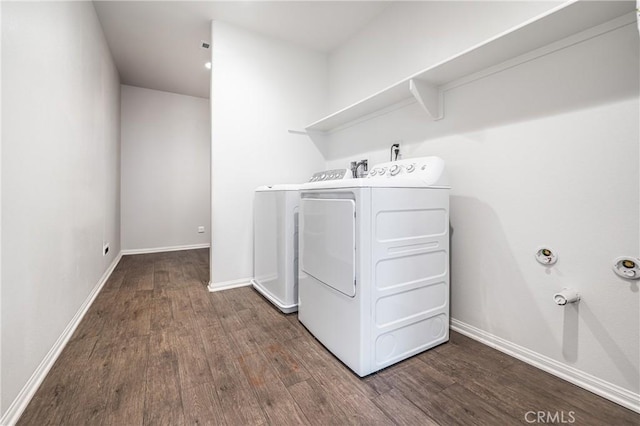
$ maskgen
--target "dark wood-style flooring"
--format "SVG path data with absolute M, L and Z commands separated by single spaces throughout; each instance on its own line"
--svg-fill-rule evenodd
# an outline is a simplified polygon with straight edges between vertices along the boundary
M 205 286 L 208 276 L 208 250 L 197 250 L 124 257 L 95 301 L 19 421 L 20 425 L 160 425 L 207 424 L 252 425 L 256 424 L 289 425 L 395 424 L 404 425 L 492 425 L 527 424 L 525 416 L 528 411 L 558 413 L 580 425 L 640 425 L 639 415 L 452 331 L 451 341 L 361 380 L 338 361 L 298 322 L 296 314 L 283 315 L 249 287 L 209 294 Z

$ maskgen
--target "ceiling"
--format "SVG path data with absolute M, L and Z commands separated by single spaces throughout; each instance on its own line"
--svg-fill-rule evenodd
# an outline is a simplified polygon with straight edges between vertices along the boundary
M 201 40 L 210 41 L 210 21 L 215 20 L 224 21 L 260 33 L 322 52 L 329 52 L 345 41 L 389 5 L 387 1 L 207 1 L 200 2 L 182 1 L 93 1 L 105 35 L 123 84 L 207 98 L 209 97 L 210 73 L 203 65 L 209 60 L 210 51 L 198 47 Z

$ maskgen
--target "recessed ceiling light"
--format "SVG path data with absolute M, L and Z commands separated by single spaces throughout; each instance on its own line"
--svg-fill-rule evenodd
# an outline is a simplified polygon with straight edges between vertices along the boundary
M 209 69 L 209 71 L 212 67 L 212 63 L 211 62 L 207 62 L 206 64 L 205 62 L 205 68 Z

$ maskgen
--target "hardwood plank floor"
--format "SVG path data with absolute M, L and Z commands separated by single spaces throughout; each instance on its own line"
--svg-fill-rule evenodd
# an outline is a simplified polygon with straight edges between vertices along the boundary
M 575 425 L 640 425 L 640 415 L 452 331 L 450 342 L 362 379 L 333 357 L 297 320 L 296 314 L 282 315 L 249 286 L 210 294 L 205 287 L 208 279 L 208 249 L 124 257 L 86 315 L 19 421 L 20 425 L 289 425 L 341 425 L 345 424 L 382 425 L 493 425 L 524 424 L 526 411 L 547 411 L 575 417 Z

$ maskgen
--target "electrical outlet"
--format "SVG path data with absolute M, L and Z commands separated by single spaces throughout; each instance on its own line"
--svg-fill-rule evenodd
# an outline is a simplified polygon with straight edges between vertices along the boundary
M 205 227 L 203 226 L 199 226 L 198 229 L 198 233 L 204 233 L 205 231 Z
M 104 243 L 103 246 L 103 256 L 106 256 L 109 251 L 109 243 Z

